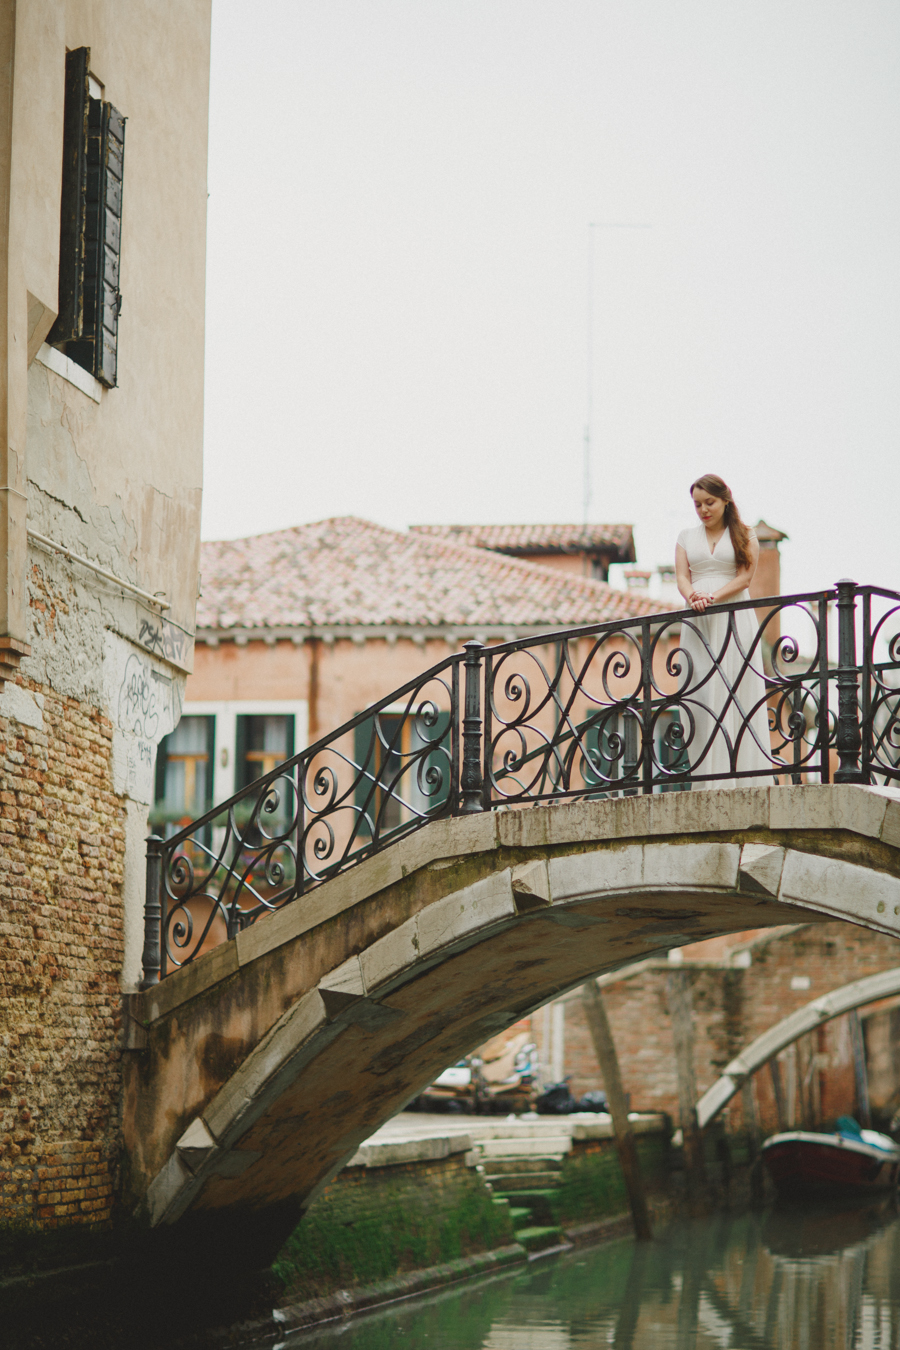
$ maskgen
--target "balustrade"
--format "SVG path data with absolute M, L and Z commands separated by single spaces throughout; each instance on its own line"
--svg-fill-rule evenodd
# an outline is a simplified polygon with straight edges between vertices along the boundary
M 712 606 L 702 618 L 690 609 L 592 625 L 485 647 L 475 640 L 169 838 L 148 840 L 143 988 L 216 944 L 430 822 L 445 816 L 577 799 L 767 783 L 900 783 L 900 593 L 843 580 L 825 591 Z M 753 639 L 741 638 L 737 617 L 744 610 L 753 614 Z

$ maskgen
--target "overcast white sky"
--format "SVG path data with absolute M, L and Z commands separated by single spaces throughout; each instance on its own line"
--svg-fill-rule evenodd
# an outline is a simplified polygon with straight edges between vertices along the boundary
M 672 557 L 677 530 L 693 521 L 687 486 L 702 471 L 722 473 L 751 521 L 761 516 L 791 535 L 783 550 L 784 589 L 821 588 L 843 575 L 900 587 L 900 10 L 895 0 L 269 0 L 213 0 L 204 538 L 230 537 L 351 513 L 384 523 L 580 521 L 587 386 L 588 221 L 648 222 L 652 229 L 594 231 L 593 520 L 634 522 L 640 563 L 651 567 Z

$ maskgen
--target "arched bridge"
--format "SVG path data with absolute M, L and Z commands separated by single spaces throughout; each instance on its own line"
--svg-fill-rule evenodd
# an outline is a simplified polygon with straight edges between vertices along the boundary
M 835 1018 L 873 1002 L 900 994 L 900 967 L 876 973 L 837 988 L 810 1001 L 799 1009 L 775 1023 L 746 1046 L 727 1066 L 725 1070 L 696 1103 L 697 1124 L 702 1129 L 715 1117 L 740 1089 L 743 1083 L 761 1067 L 798 1039 Z
M 313 1197 L 367 1136 L 422 1089 L 442 1068 L 555 995 L 600 972 L 722 932 L 839 918 L 900 937 L 900 792 L 890 788 L 824 783 L 616 797 L 447 816 L 427 823 L 146 988 L 131 1006 L 137 1050 L 126 1067 L 125 1129 L 131 1202 L 146 1223 L 260 1255 L 274 1251 Z

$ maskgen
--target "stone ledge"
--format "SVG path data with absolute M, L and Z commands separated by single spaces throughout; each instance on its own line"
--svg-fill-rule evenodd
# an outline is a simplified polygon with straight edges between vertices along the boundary
M 455 1154 L 472 1150 L 473 1140 L 466 1134 L 418 1138 L 380 1143 L 367 1143 L 362 1145 L 345 1166 L 349 1168 L 357 1167 L 374 1168 L 440 1160 Z
M 326 1297 L 274 1310 L 271 1327 L 282 1332 L 301 1329 L 325 1322 L 347 1317 L 354 1313 L 373 1308 L 501 1269 L 511 1265 L 527 1262 L 528 1254 L 520 1244 L 516 1243 L 495 1250 L 466 1257 L 376 1283 L 361 1289 L 341 1291 Z

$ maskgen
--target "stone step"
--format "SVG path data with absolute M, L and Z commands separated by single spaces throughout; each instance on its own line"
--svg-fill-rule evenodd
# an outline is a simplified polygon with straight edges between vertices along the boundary
M 555 1189 L 513 1193 L 509 1198 L 511 1203 L 510 1210 L 513 1220 L 514 1227 L 527 1226 L 553 1225 L 557 1219 L 552 1202 L 557 1193 Z
M 552 1188 L 558 1186 L 561 1178 L 560 1170 L 550 1170 L 532 1171 L 502 1171 L 485 1174 L 485 1180 L 491 1184 L 497 1193 L 515 1193 L 519 1191 L 530 1191 L 543 1188 Z M 493 1159 L 492 1166 L 501 1160 Z
M 510 1157 L 491 1157 L 490 1161 L 491 1175 L 488 1179 L 498 1176 L 510 1176 L 519 1174 L 544 1173 L 557 1173 L 561 1170 L 562 1162 L 559 1156 L 552 1157 L 544 1155 L 535 1154 Z
M 557 1226 L 532 1226 L 515 1230 L 515 1239 L 530 1252 L 535 1252 L 562 1245 L 565 1241 L 562 1229 Z

